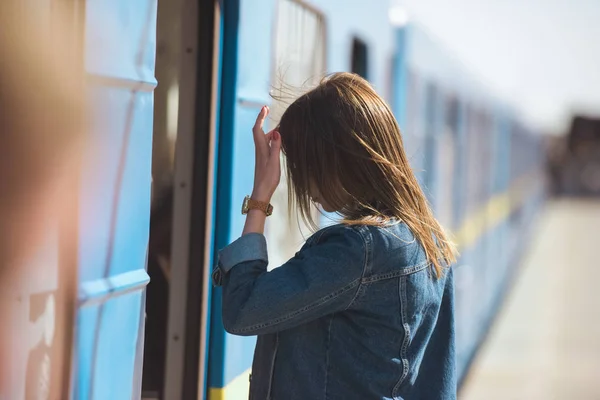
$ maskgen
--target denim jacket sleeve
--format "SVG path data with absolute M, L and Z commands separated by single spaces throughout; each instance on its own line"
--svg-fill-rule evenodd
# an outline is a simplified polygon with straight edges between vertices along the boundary
M 295 256 L 280 267 L 268 272 L 267 267 L 266 239 L 260 234 L 251 234 L 243 236 L 222 250 L 219 255 L 219 264 L 212 277 L 223 285 L 222 317 L 225 330 L 233 334 L 242 335 L 256 335 L 277 332 L 318 318 L 328 314 L 348 308 L 357 294 L 367 260 L 366 246 L 362 234 L 352 227 L 336 226 L 317 232 Z

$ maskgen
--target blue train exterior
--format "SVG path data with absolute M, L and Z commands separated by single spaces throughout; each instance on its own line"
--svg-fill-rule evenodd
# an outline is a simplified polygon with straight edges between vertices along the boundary
M 522 124 L 512 108 L 498 101 L 417 25 L 409 21 L 391 21 L 387 2 L 332 0 L 229 0 L 210 2 L 180 0 L 182 33 L 178 123 L 173 188 L 170 289 L 163 297 L 168 306 L 162 399 L 240 399 L 247 395 L 255 339 L 226 334 L 221 323 L 221 291 L 212 289 L 209 280 L 217 250 L 238 237 L 245 221 L 240 212 L 241 200 L 252 190 L 254 154 L 250 129 L 262 104 L 282 109 L 270 96 L 282 70 L 296 84 L 327 72 L 354 71 L 366 77 L 391 105 L 401 127 L 407 153 L 438 218 L 455 238 L 462 253 L 456 267 L 458 374 L 463 377 L 505 294 L 527 240 L 536 213 L 544 199 L 541 139 Z M 69 375 L 61 378 L 63 398 L 104 400 L 140 398 L 142 385 L 146 299 L 151 204 L 155 71 L 157 13 L 169 3 L 152 0 L 90 0 L 73 3 L 74 23 L 80 30 L 94 128 L 90 131 L 77 195 L 78 233 L 77 253 L 68 256 L 78 265 L 76 277 L 62 279 L 60 266 L 39 270 L 41 286 L 31 287 L 25 298 L 78 293 L 67 304 L 45 314 L 38 322 L 59 321 L 76 327 L 64 358 L 71 360 L 51 373 Z M 272 260 L 282 260 L 302 244 L 302 237 L 286 224 L 284 200 L 279 196 L 278 215 L 267 228 L 270 244 L 284 238 L 283 246 L 271 246 Z M 39 371 L 29 374 L 26 359 L 19 360 L 18 377 L 5 394 L 7 398 L 20 399 L 28 386 L 38 384 Z M 32 350 L 43 338 L 32 336 Z M 23 330 L 29 329 L 30 322 L 22 317 Z
M 461 253 L 455 269 L 456 290 L 457 358 L 458 375 L 462 381 L 477 349 L 485 335 L 503 297 L 522 250 L 537 208 L 544 197 L 543 157 L 540 139 L 520 125 L 514 112 L 506 105 L 496 100 L 455 60 L 443 51 L 418 25 L 409 24 L 395 30 L 394 96 L 393 107 L 401 126 L 406 149 L 420 180 L 428 195 L 436 216 L 453 235 Z
M 517 264 L 535 214 L 544 197 L 543 157 L 540 139 L 519 123 L 518 116 L 509 106 L 494 99 L 483 85 L 478 84 L 459 62 L 446 53 L 417 25 L 410 23 L 395 27 L 390 21 L 387 5 L 363 2 L 351 6 L 341 1 L 312 1 L 300 3 L 326 23 L 325 36 L 326 72 L 351 71 L 354 65 L 353 44 L 357 39 L 366 49 L 367 59 L 360 71 L 390 103 L 399 121 L 406 149 L 437 216 L 455 237 L 462 255 L 456 267 L 457 330 L 458 372 L 462 380 L 498 308 Z M 239 199 L 251 191 L 252 173 L 252 140 L 247 131 L 262 104 L 271 104 L 270 85 L 278 83 L 273 77 L 275 47 L 277 11 L 282 2 L 264 0 L 251 2 L 241 0 L 239 4 L 239 24 L 229 33 L 237 37 L 237 48 L 224 63 L 237 62 L 237 79 L 232 87 L 222 87 L 223 91 L 232 90 L 232 129 L 220 131 L 221 139 L 227 140 L 227 148 L 220 148 L 220 171 L 218 185 L 221 196 L 216 219 L 216 250 L 236 238 L 243 226 L 243 218 L 239 212 Z M 240 398 L 246 393 L 255 339 L 230 336 L 224 332 L 219 319 L 220 293 L 213 291 L 209 371 L 209 393 L 211 399 Z

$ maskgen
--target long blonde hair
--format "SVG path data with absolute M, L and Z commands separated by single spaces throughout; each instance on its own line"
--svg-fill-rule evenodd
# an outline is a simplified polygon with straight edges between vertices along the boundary
M 383 226 L 399 220 L 406 224 L 423 247 L 427 258 L 435 269 L 437 277 L 441 275 L 445 266 L 454 263 L 456 256 L 456 249 L 434 216 L 409 164 L 403 145 L 399 127 L 389 107 L 366 80 L 355 74 L 347 73 L 336 73 L 324 78 L 318 86 L 296 99 L 282 115 L 278 128 L 282 138 L 282 150 L 286 157 L 286 165 L 290 210 L 297 209 L 307 225 L 317 228 L 311 209 L 310 184 L 316 185 L 323 199 L 343 217 L 342 223 Z

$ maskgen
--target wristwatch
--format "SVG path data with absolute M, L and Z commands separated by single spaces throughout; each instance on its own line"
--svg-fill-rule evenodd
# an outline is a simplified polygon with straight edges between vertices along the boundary
M 248 214 L 249 210 L 256 209 L 263 211 L 267 217 L 271 215 L 273 211 L 273 206 L 269 203 L 251 199 L 250 196 L 245 196 L 242 207 L 242 214 Z

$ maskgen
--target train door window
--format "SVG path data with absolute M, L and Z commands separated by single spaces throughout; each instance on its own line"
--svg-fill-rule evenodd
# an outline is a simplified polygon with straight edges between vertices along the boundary
M 281 0 L 278 4 L 275 32 L 276 38 L 274 61 L 274 93 L 276 100 L 272 107 L 272 111 L 285 109 L 286 101 L 291 101 L 293 97 L 317 84 L 325 73 L 325 21 L 321 14 L 304 3 L 293 0 Z
M 366 79 L 368 79 L 368 48 L 365 42 L 355 37 L 352 42 L 352 47 L 351 72 L 355 73 L 361 76 Z
M 302 2 L 290 0 L 283 0 L 278 3 L 276 23 L 276 39 L 273 78 L 273 95 L 274 101 L 271 106 L 271 123 L 276 124 L 285 109 L 297 96 L 318 84 L 326 70 L 325 59 L 325 20 L 321 13 Z M 278 266 L 294 255 L 308 233 L 308 228 L 294 215 L 287 217 L 288 194 L 286 178 L 282 176 L 281 183 L 272 198 L 272 203 L 276 211 L 282 214 L 276 218 L 268 219 L 265 231 L 269 249 L 278 249 L 270 254 L 270 266 Z M 319 213 L 315 210 L 315 220 Z

